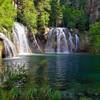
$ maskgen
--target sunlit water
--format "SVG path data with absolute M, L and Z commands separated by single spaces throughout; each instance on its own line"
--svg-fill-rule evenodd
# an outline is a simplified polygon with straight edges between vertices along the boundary
M 95 87 L 100 89 L 100 56 L 84 54 L 50 54 L 35 54 L 31 55 L 25 55 L 27 56 L 20 55 L 20 57 L 12 59 L 4 59 L 2 65 L 0 66 L 12 66 L 14 67 L 20 65 L 24 65 L 32 69 L 33 71 L 33 75 L 35 75 L 35 77 L 38 77 L 40 81 L 48 83 L 51 87 L 56 87 L 62 90 L 65 90 L 73 87 L 74 84 L 76 84 L 83 87 L 88 88 L 95 88 Z M 46 79 L 45 81 L 43 80 Z

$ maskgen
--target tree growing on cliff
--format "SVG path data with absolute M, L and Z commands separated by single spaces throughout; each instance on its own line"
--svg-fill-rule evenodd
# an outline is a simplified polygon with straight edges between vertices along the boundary
M 0 2 L 0 32 L 1 32 L 5 31 L 2 29 L 5 29 L 10 32 L 11 32 L 11 31 L 14 21 L 15 16 L 17 15 L 16 10 L 12 2 L 12 0 L 3 0 L 3 2 Z
M 51 0 L 51 9 L 50 22 L 51 26 L 58 26 L 62 24 L 63 22 L 63 17 L 62 8 L 60 0 Z
M 48 26 L 49 22 L 50 12 L 51 9 L 50 0 L 42 0 L 44 1 L 40 0 L 42 1 L 38 1 L 36 7 L 38 15 L 37 18 L 37 24 L 39 29 L 44 28 L 42 27 Z
M 36 32 L 37 22 L 37 14 L 33 0 L 18 0 L 18 4 L 17 17 L 17 21 L 21 22 L 22 23 L 27 26 L 28 29 L 34 33 Z

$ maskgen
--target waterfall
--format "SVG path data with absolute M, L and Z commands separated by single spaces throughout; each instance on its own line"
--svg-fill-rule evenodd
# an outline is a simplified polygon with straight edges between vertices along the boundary
M 75 35 L 75 51 L 77 51 L 79 46 L 79 37 L 76 33 Z
M 45 48 L 45 52 L 48 53 L 70 53 L 74 51 L 74 50 L 77 51 L 79 44 L 79 38 L 77 34 L 75 34 L 75 42 L 74 44 L 74 39 L 70 31 L 66 28 L 53 28 L 48 32 L 47 36 L 48 34 L 47 38 L 48 36 L 47 41 Z
M 18 53 L 21 54 L 30 53 L 30 50 L 27 38 L 27 28 L 23 25 L 17 22 L 14 23 L 13 32 L 13 39 L 14 43 L 16 46 Z
M 18 54 L 17 53 L 15 45 L 10 41 L 12 40 L 10 40 L 2 33 L 0 33 L 0 37 L 3 41 L 5 50 L 5 55 L 8 57 L 14 57 Z
M 61 52 L 65 53 L 69 53 L 68 49 L 68 45 L 66 37 L 65 32 L 64 33 L 65 28 L 53 28 L 49 31 L 48 36 L 48 38 L 47 43 L 45 48 L 45 52 L 48 53 L 61 53 Z
M 79 47 L 79 37 L 76 33 L 74 36 L 75 37 L 74 39 L 71 33 L 67 28 L 50 28 L 52 29 L 48 32 L 47 37 L 47 42 L 45 48 L 45 52 L 48 53 L 70 53 L 74 51 L 77 51 Z M 0 33 L 0 37 L 3 41 L 5 49 L 5 55 L 8 57 L 14 57 L 19 55 L 17 54 L 30 54 L 31 52 L 28 42 L 27 35 L 28 32 L 26 27 L 23 25 L 17 22 L 14 23 L 13 32 L 13 41 L 15 43 L 12 43 L 12 41 L 7 38 L 3 33 Z M 34 42 L 37 48 L 41 51 L 41 49 L 38 44 L 36 39 L 35 38 L 34 36 Z
M 57 37 L 57 52 L 60 53 L 61 52 L 66 53 L 70 52 L 68 50 L 68 44 L 66 38 L 66 36 L 64 32 L 64 28 L 58 28 Z
M 68 31 L 69 39 L 69 51 L 72 52 L 74 47 L 73 38 L 72 34 L 69 32 Z

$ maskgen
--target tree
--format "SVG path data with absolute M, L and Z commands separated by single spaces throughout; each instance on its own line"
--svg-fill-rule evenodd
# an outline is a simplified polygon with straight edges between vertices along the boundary
M 46 25 L 47 27 L 49 23 L 50 11 L 51 9 L 50 0 L 42 0 L 44 1 L 40 0 L 42 1 L 38 1 L 36 6 L 38 14 L 37 19 L 38 24 L 37 22 L 37 24 L 39 29 L 45 27 Z
M 63 21 L 63 17 L 62 8 L 60 2 L 60 0 L 52 0 L 51 3 L 51 11 L 50 20 L 51 24 L 50 22 L 51 26 L 57 26 L 61 25 Z
M 4 1 L 0 2 L 0 32 L 1 32 L 5 31 L 2 29 L 6 29 L 7 31 L 8 33 L 8 30 L 11 34 L 11 30 L 15 19 L 16 14 L 17 16 L 16 10 L 12 2 L 12 0 L 2 0 Z
M 69 5 L 75 8 L 80 8 L 78 9 L 83 8 L 85 7 L 85 4 L 87 0 L 60 0 L 61 4 L 64 5 Z
M 18 12 L 17 21 L 21 22 L 22 23 L 27 26 L 28 29 L 34 33 L 36 33 L 37 21 L 37 14 L 33 0 L 18 0 Z
M 82 31 L 84 31 L 87 27 L 87 20 L 88 20 L 86 15 L 83 9 L 77 9 L 76 7 L 76 9 L 73 7 L 71 7 L 67 5 L 66 5 L 64 6 L 63 7 L 63 15 L 64 25 L 71 28 L 77 28 Z

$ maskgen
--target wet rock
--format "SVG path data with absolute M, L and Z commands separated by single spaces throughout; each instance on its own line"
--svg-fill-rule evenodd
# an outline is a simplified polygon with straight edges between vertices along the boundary
M 0 57 L 1 59 L 3 54 L 4 48 L 4 44 L 2 39 L 0 39 Z

